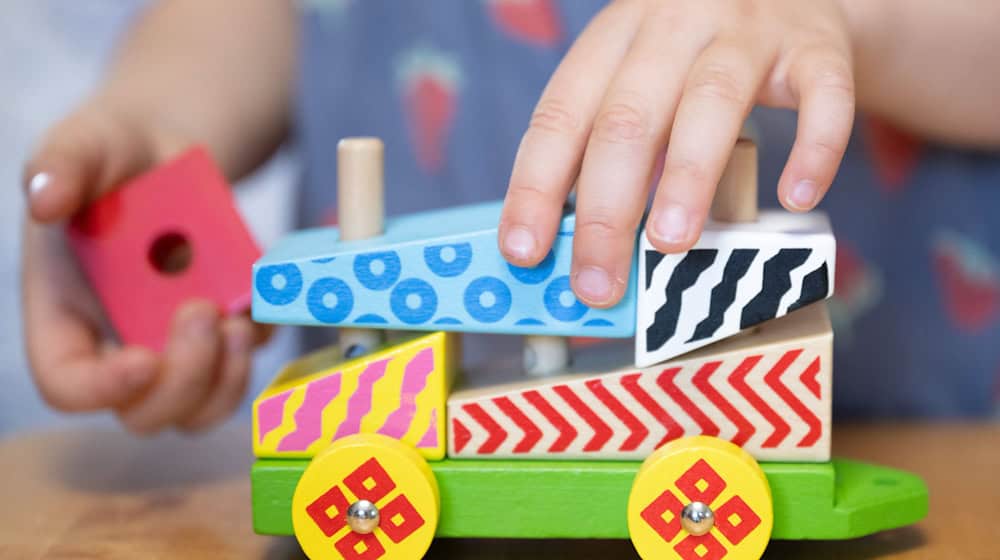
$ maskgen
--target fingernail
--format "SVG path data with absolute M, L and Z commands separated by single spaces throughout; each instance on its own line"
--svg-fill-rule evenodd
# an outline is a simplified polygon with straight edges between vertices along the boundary
M 587 301 L 597 304 L 601 304 L 610 300 L 613 295 L 613 287 L 610 276 L 603 269 L 592 266 L 588 266 L 581 269 L 576 275 L 575 287 L 581 297 Z
M 793 208 L 799 210 L 809 210 L 815 205 L 818 192 L 816 184 L 808 180 L 802 180 L 795 185 L 789 195 L 787 202 Z
M 529 230 L 519 225 L 508 230 L 505 235 L 503 244 L 504 250 L 507 256 L 518 259 L 528 259 L 533 255 L 536 249 L 536 245 L 535 238 Z
M 31 177 L 28 184 L 28 193 L 30 198 L 35 198 L 41 194 L 52 182 L 52 174 L 45 172 L 40 172 Z
M 657 216 L 653 224 L 654 232 L 658 238 L 668 243 L 682 243 L 687 239 L 689 227 L 687 213 L 685 209 L 678 205 L 669 205 Z

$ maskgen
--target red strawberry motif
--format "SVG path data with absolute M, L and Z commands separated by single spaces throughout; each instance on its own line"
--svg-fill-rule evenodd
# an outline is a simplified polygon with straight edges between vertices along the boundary
M 959 327 L 970 332 L 980 331 L 988 326 L 995 320 L 1000 309 L 1000 267 L 993 256 L 978 242 L 951 232 L 945 232 L 938 235 L 932 248 L 933 265 L 937 275 L 945 308 L 953 322 Z
M 499 28 L 513 38 L 530 44 L 542 47 L 553 47 L 559 42 L 563 35 L 562 29 L 557 8 L 552 0 L 486 0 L 489 13 Z
M 454 55 L 426 48 L 416 48 L 405 53 L 397 66 L 397 79 L 402 89 L 402 100 L 409 128 L 411 143 L 420 166 L 431 173 L 440 170 L 444 163 L 445 143 L 450 132 L 456 111 L 457 93 L 460 83 L 460 69 Z
M 882 296 L 882 277 L 875 268 L 864 261 L 855 248 L 844 242 L 837 242 L 834 295 L 829 304 L 830 314 L 836 330 L 846 338 L 850 335 L 851 324 L 858 317 L 874 308 Z
M 868 150 L 881 186 L 889 193 L 896 193 L 904 188 L 919 160 L 923 149 L 923 143 L 916 137 L 902 131 L 883 120 L 873 117 L 867 117 L 864 122 L 864 127 Z
M 322 215 L 321 226 L 330 227 L 337 227 L 339 219 L 336 206 L 330 206 Z

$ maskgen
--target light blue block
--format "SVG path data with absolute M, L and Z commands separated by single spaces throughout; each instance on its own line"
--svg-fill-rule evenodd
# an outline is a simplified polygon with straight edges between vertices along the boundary
M 354 326 L 402 330 L 431 330 L 623 338 L 635 335 L 635 282 L 627 282 L 628 290 L 621 302 L 611 309 L 592 309 L 579 302 L 570 291 L 569 277 L 575 216 L 564 216 L 551 254 L 537 267 L 528 269 L 508 265 L 497 248 L 497 229 L 502 203 L 496 202 L 421 213 L 387 219 L 383 236 L 341 243 L 336 227 L 307 230 L 289 235 L 254 265 L 253 318 L 261 323 Z

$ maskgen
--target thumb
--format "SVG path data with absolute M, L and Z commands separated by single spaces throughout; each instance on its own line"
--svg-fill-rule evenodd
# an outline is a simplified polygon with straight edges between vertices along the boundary
M 150 167 L 156 159 L 155 147 L 148 134 L 140 124 L 99 105 L 93 104 L 85 106 L 54 126 L 46 135 L 35 153 L 26 165 L 24 182 L 30 215 L 38 222 L 49 223 L 67 219 L 89 203 L 110 191 L 123 181 Z

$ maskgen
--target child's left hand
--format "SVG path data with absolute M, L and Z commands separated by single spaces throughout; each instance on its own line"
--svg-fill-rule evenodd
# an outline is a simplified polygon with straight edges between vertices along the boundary
M 755 103 L 799 110 L 798 136 L 776 190 L 784 207 L 801 212 L 815 207 L 830 186 L 849 140 L 855 105 L 851 36 L 842 0 L 733 0 L 719 3 L 694 0 L 618 0 L 602 10 L 581 34 L 550 80 L 536 108 L 516 158 L 500 226 L 500 250 L 513 265 L 532 266 L 544 259 L 556 234 L 563 204 L 575 181 L 578 191 L 572 286 L 580 301 L 597 308 L 615 305 L 625 292 L 637 229 L 658 164 L 666 148 L 663 171 L 648 220 L 649 241 L 661 252 L 685 251 L 698 241 L 715 189 L 746 117 Z

